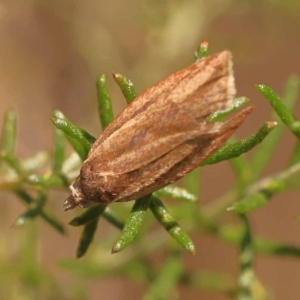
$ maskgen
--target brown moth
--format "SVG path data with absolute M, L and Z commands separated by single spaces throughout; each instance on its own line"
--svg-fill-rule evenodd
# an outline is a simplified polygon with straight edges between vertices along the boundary
M 223 110 L 232 106 L 236 94 L 232 66 L 232 57 L 230 52 L 225 51 L 200 60 L 185 69 L 171 75 L 148 89 L 127 106 L 125 110 L 114 119 L 95 142 L 81 168 L 80 175 L 70 186 L 71 195 L 64 203 L 64 208 L 68 210 L 77 206 L 86 207 L 95 202 L 105 204 L 133 200 L 149 194 L 178 180 L 191 171 L 223 145 L 228 138 L 242 123 L 254 108 L 246 108 L 223 123 L 217 122 L 207 124 L 205 120 L 210 114 L 218 110 Z

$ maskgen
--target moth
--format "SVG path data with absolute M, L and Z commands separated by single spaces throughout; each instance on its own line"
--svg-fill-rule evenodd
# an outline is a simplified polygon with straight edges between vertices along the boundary
M 207 124 L 205 119 L 213 112 L 231 107 L 236 93 L 232 65 L 232 55 L 228 50 L 200 60 L 188 67 L 171 75 L 148 89 L 127 106 L 125 110 L 116 117 L 95 142 L 82 166 L 79 177 L 70 185 L 71 196 L 64 203 L 65 210 L 71 209 L 77 206 L 86 207 L 96 203 L 106 204 L 134 200 L 149 194 L 178 180 L 191 171 L 223 145 L 228 138 L 243 122 L 251 112 L 253 107 L 247 107 L 224 122 L 216 122 Z

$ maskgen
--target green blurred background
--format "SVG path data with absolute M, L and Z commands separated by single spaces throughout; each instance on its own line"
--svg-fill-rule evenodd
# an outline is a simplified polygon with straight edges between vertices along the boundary
M 269 104 L 253 89 L 255 83 L 265 83 L 281 94 L 286 78 L 293 73 L 300 73 L 300 0 L 277 1 L 241 0 L 237 1 L 215 0 L 173 0 L 165 1 L 151 0 L 137 1 L 89 0 L 85 1 L 57 0 L 52 1 L 30 0 L 1 0 L 0 8 L 0 123 L 6 109 L 16 109 L 19 118 L 17 154 L 22 157 L 30 155 L 39 150 L 52 150 L 53 127 L 49 119 L 54 109 L 62 110 L 70 120 L 86 129 L 96 137 L 101 131 L 96 111 L 95 77 L 101 73 L 106 73 L 115 113 L 121 112 L 126 103 L 110 75 L 113 71 L 122 73 L 133 81 L 137 91 L 141 92 L 150 85 L 193 62 L 193 51 L 203 39 L 209 39 L 211 52 L 216 52 L 228 49 L 233 52 L 236 81 L 238 94 L 248 96 L 257 109 L 236 135 L 243 137 L 255 131 L 270 115 Z M 57 262 L 74 257 L 80 231 L 76 228 L 68 228 L 68 237 L 62 237 L 38 219 L 35 225 L 21 230 L 11 229 L 11 224 L 24 209 L 10 193 L 1 192 L 0 227 L 0 299 L 141 299 L 146 286 L 120 276 L 98 279 L 75 275 L 59 266 Z M 255 233 L 286 242 L 300 244 L 300 229 L 294 218 L 300 212 L 299 194 L 290 192 L 277 197 L 265 207 L 250 215 Z M 257 271 L 264 284 L 272 290 L 278 299 L 297 299 L 299 295 L 300 265 L 294 259 L 259 256 L 256 261 Z M 237 250 L 209 237 L 194 234 L 197 250 L 195 258 L 184 253 L 186 268 L 194 270 L 207 269 L 237 274 Z M 234 177 L 227 163 L 222 163 L 215 166 L 205 167 L 202 185 L 204 204 L 221 195 L 233 183 Z M 285 165 L 292 148 L 292 138 L 289 132 L 277 150 L 275 161 L 268 168 L 265 174 L 279 170 Z M 52 192 L 48 205 L 66 224 L 77 212 L 63 212 L 61 208 L 62 201 L 68 196 L 66 192 Z M 181 286 L 178 299 L 228 299 L 217 293 L 209 293 Z M 108 230 L 116 230 L 101 221 L 97 236 L 98 244 Z M 106 257 L 112 264 L 124 253 L 111 257 L 108 251 L 97 253 L 95 248 L 93 255 Z M 150 259 L 159 266 L 164 257 L 164 252 L 158 252 Z M 135 251 L 133 246 L 127 251 Z

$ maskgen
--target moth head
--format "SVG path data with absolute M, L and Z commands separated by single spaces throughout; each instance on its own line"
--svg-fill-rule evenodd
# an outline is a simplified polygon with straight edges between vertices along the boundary
M 75 208 L 76 206 L 80 206 L 82 208 L 90 207 L 92 205 L 91 201 L 89 201 L 84 193 L 81 188 L 79 177 L 77 177 L 72 183 L 69 188 L 71 192 L 71 196 L 66 199 L 63 204 L 65 211 Z

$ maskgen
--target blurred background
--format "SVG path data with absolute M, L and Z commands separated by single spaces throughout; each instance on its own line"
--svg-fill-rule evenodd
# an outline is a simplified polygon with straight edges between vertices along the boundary
M 72 121 L 96 136 L 102 132 L 96 111 L 96 97 L 95 80 L 97 75 L 105 73 L 116 114 L 125 109 L 126 103 L 111 75 L 112 71 L 122 73 L 133 81 L 138 93 L 170 74 L 192 63 L 195 49 L 203 39 L 209 40 L 211 53 L 228 49 L 233 52 L 235 73 L 238 95 L 248 96 L 256 108 L 252 115 L 238 131 L 237 136 L 242 138 L 257 130 L 263 122 L 269 119 L 271 110 L 268 103 L 254 88 L 254 84 L 261 83 L 267 84 L 280 94 L 288 77 L 293 73 L 300 73 L 300 1 L 252 0 L 187 0 L 183 1 L 133 0 L 92 0 L 82 1 L 0 0 L 0 123 L 6 110 L 15 109 L 18 115 L 18 136 L 17 155 L 23 157 L 31 155 L 40 150 L 52 151 L 53 139 L 53 127 L 49 119 L 54 109 L 59 109 Z M 100 299 L 141 299 L 147 285 L 121 276 L 99 279 L 75 275 L 59 266 L 59 261 L 74 258 L 80 230 L 68 227 L 68 236 L 60 236 L 40 220 L 36 220 L 39 226 L 28 229 L 12 229 L 11 224 L 25 209 L 9 192 L 1 192 L 0 229 L 0 262 L 5 268 L 0 267 L 0 299 Z M 295 219 L 300 210 L 298 193 L 289 192 L 275 198 L 265 207 L 250 215 L 255 234 L 300 245 L 300 228 Z M 297 299 L 300 294 L 299 290 L 300 268 L 299 262 L 289 258 L 258 256 L 256 260 L 257 272 L 264 285 L 272 291 L 277 299 Z M 237 250 L 206 235 L 192 234 L 198 251 L 195 257 L 184 254 L 185 268 L 194 270 L 207 269 L 237 275 Z M 233 183 L 234 177 L 228 163 L 222 163 L 215 166 L 204 168 L 201 186 L 204 203 L 208 203 L 226 191 Z M 294 138 L 287 132 L 265 174 L 277 171 L 284 167 L 293 148 Z M 41 272 L 47 271 L 47 276 L 41 281 L 38 294 L 29 288 L 38 278 L 28 280 L 26 273 L 18 268 L 17 261 L 22 260 L 29 264 L 33 259 Z M 67 224 L 77 212 L 63 212 L 61 208 L 62 201 L 67 197 L 67 192 L 51 192 L 47 206 L 52 210 Z M 178 299 L 229 299 L 217 293 L 210 293 L 180 286 Z M 101 245 L 101 238 L 111 227 L 101 222 L 97 235 L 97 243 Z M 153 260 L 158 266 L 164 258 L 164 253 L 155 253 Z M 24 247 L 33 247 L 30 255 L 21 256 Z M 98 256 L 102 253 L 105 257 L 110 253 L 97 252 L 95 247 L 93 254 Z M 37 248 L 30 242 L 36 240 Z M 112 257 L 121 257 L 122 253 Z M 134 251 L 133 245 L 129 251 Z

